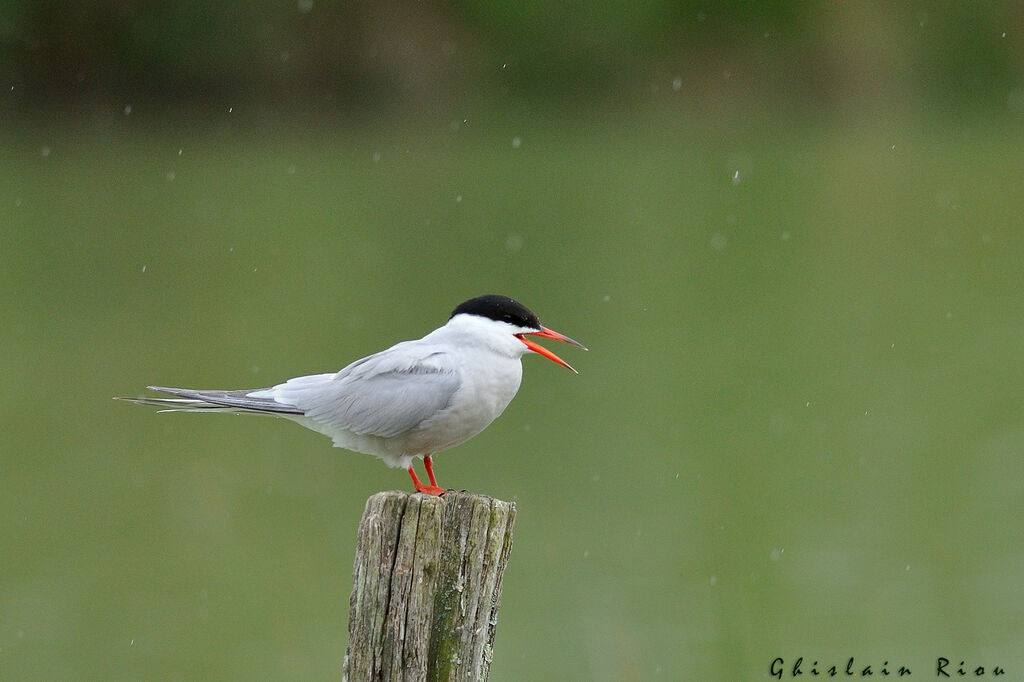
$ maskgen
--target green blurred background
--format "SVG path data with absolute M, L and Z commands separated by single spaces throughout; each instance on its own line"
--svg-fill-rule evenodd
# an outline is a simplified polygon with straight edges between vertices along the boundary
M 527 357 L 524 386 L 506 414 L 476 439 L 436 458 L 440 483 L 519 502 L 516 541 L 504 587 L 492 680 L 739 680 L 767 678 L 772 660 L 883 666 L 931 678 L 937 656 L 1024 675 L 1024 192 L 1024 11 L 1018 3 L 571 3 L 386 2 L 121 3 L 0 2 L 0 378 L 0 679 L 339 679 L 356 527 L 366 498 L 380 489 L 409 488 L 408 476 L 281 420 L 158 414 L 109 399 L 139 393 L 147 383 L 224 388 L 265 386 L 299 374 L 336 370 L 355 358 L 437 327 L 460 300 L 491 291 L 511 295 L 593 350 L 558 349 L 581 375 Z

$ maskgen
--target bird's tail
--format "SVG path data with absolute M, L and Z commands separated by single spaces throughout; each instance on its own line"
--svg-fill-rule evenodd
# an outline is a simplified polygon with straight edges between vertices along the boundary
M 162 412 L 218 412 L 271 414 L 279 416 L 298 415 L 304 414 L 294 406 L 280 403 L 270 397 L 252 397 L 252 393 L 257 393 L 265 389 L 249 389 L 229 391 L 217 390 L 201 390 L 151 386 L 148 389 L 176 396 L 175 398 L 168 398 L 141 396 L 133 397 L 118 397 L 114 399 L 145 405 L 160 407 Z

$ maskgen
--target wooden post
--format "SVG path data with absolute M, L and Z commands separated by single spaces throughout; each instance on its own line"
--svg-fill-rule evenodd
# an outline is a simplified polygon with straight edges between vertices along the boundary
M 449 492 L 441 498 L 390 490 L 369 497 L 359 528 L 349 609 L 349 640 L 344 662 L 343 681 L 351 682 L 430 681 L 486 681 L 489 674 L 504 572 L 511 548 L 516 504 L 464 492 Z

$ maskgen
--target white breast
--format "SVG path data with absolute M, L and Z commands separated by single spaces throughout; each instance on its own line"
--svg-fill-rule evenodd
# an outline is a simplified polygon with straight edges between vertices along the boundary
M 502 413 L 517 393 L 522 380 L 522 362 L 517 358 L 498 357 L 489 352 L 469 353 L 463 359 L 460 369 L 463 381 L 448 407 L 410 432 L 404 455 L 422 455 L 436 453 L 464 442 L 484 429 Z

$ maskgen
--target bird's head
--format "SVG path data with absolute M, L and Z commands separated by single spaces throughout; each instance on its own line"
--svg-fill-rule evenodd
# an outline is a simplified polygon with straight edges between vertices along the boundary
M 541 355 L 575 372 L 577 371 L 554 353 L 526 336 L 534 336 L 548 338 L 574 345 L 582 349 L 587 350 L 582 344 L 562 334 L 541 325 L 537 315 L 520 303 L 506 296 L 496 295 L 485 295 L 465 301 L 455 308 L 450 317 L 450 321 L 461 315 L 471 316 L 475 322 L 483 321 L 493 323 L 483 325 L 497 333 L 513 337 L 523 344 L 527 350 Z

